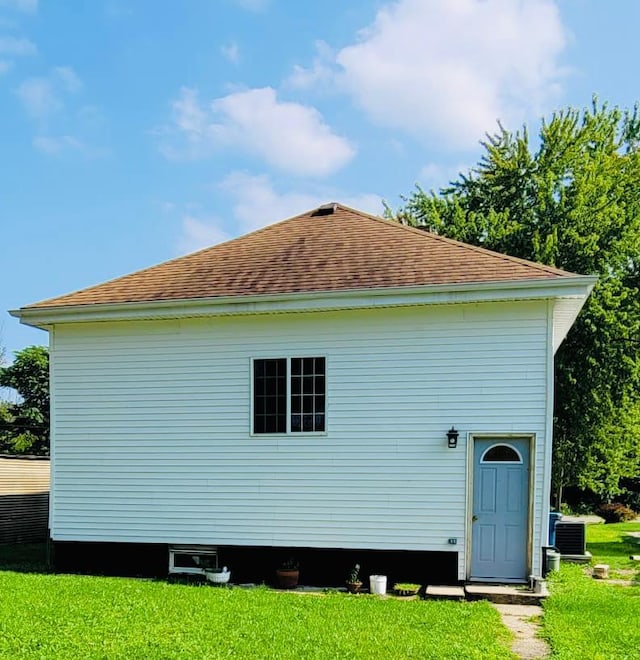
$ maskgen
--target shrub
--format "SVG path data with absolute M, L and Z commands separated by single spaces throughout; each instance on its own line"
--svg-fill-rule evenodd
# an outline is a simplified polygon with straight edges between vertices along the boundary
M 615 523 L 633 520 L 638 516 L 633 510 L 621 503 L 606 503 L 601 505 L 597 508 L 596 513 L 604 519 L 606 523 Z
M 640 477 L 628 479 L 622 480 L 621 484 L 623 488 L 622 493 L 618 496 L 618 500 L 635 511 L 640 511 Z

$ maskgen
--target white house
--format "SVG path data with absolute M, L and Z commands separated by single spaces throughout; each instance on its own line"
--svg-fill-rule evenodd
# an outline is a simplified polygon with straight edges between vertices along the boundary
M 333 548 L 454 553 L 457 580 L 521 581 L 541 571 L 541 549 L 547 542 L 552 443 L 553 357 L 589 294 L 595 279 L 499 254 L 417 230 L 332 203 L 225 243 L 114 280 L 13 311 L 20 321 L 49 331 L 51 352 L 52 430 L 51 536 L 54 542 L 145 544 L 191 544 L 232 548 L 261 547 Z

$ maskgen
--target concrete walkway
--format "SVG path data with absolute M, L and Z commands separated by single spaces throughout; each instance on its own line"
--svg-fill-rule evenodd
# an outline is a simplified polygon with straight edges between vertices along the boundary
M 600 524 L 604 523 L 604 519 L 596 515 L 579 515 L 581 516 L 564 515 L 560 522 L 583 522 L 587 524 Z
M 546 641 L 536 636 L 540 629 L 540 624 L 543 614 L 542 608 L 537 605 L 521 605 L 499 604 L 493 603 L 493 607 L 497 609 L 505 626 L 513 632 L 515 636 L 510 649 L 521 659 L 526 660 L 544 659 L 550 657 L 550 648 Z

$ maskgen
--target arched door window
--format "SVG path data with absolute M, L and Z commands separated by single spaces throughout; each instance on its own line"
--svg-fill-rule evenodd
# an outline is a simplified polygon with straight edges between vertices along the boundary
M 486 449 L 481 458 L 480 463 L 487 463 L 500 462 L 505 463 L 523 463 L 522 455 L 512 446 L 504 444 L 495 444 Z

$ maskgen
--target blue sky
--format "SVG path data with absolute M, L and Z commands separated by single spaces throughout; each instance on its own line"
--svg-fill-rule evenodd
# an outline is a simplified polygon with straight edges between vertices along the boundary
M 291 0 L 0 0 L 0 81 L 2 174 L 0 178 L 1 310 L 7 310 L 109 279 L 238 235 L 329 201 L 340 201 L 370 212 L 382 212 L 382 198 L 395 207 L 416 183 L 436 189 L 476 162 L 483 133 L 494 131 L 497 119 L 514 129 L 568 105 L 587 106 L 593 93 L 613 105 L 630 106 L 639 98 L 636 48 L 640 6 L 635 0 L 428 0 L 295 2 Z M 0 342 L 9 354 L 33 343 L 47 343 L 45 333 L 24 327 L 3 311 L 0 321 Z

